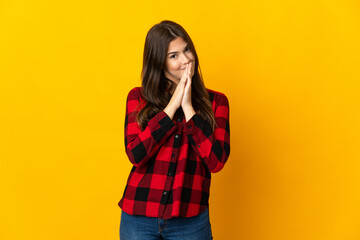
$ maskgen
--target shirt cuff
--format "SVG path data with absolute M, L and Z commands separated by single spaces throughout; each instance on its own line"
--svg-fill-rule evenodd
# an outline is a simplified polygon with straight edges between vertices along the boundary
M 186 134 L 190 134 L 194 131 L 195 127 L 195 122 L 197 123 L 202 121 L 201 117 L 196 113 L 185 123 L 184 128 L 185 126 L 185 132 Z
M 206 123 L 201 117 L 199 114 L 195 113 L 190 120 L 187 121 L 184 126 L 185 128 L 185 134 L 187 135 L 190 142 L 199 152 L 201 157 L 204 157 L 205 155 L 204 149 L 203 149 L 199 140 L 199 134 L 202 134 L 202 125 Z
M 185 132 L 191 134 L 194 130 L 195 132 L 195 128 L 199 128 L 201 129 L 203 128 L 209 131 L 209 127 L 207 122 L 197 113 L 195 113 L 192 117 L 192 118 L 187 121 L 184 126 L 185 126 Z
M 167 114 L 166 112 L 162 111 L 156 115 L 156 118 L 162 129 L 166 132 L 171 129 L 171 128 L 175 126 L 175 124 Z

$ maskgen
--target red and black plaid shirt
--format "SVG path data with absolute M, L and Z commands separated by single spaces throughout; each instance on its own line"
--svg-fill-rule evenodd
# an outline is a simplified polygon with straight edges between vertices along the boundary
M 142 132 L 134 116 L 140 109 L 136 108 L 140 103 L 140 108 L 145 106 L 140 87 L 135 87 L 128 94 L 127 99 L 125 125 L 125 144 L 127 156 L 133 165 L 122 198 L 118 204 L 121 209 L 128 214 L 167 219 L 174 217 L 190 217 L 198 215 L 208 207 L 208 203 L 210 188 L 211 174 L 221 170 L 229 157 L 230 151 L 229 106 L 227 97 L 222 93 L 207 89 L 215 116 L 217 126 L 214 132 L 207 122 L 196 113 L 186 122 L 182 108 L 178 108 L 172 120 L 163 110 L 148 121 L 146 128 Z

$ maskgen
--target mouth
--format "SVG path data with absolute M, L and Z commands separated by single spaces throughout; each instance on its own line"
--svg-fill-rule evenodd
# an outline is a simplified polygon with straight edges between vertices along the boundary
M 186 70 L 186 66 L 185 68 L 179 69 L 182 70 Z M 193 62 L 192 64 L 194 64 Z

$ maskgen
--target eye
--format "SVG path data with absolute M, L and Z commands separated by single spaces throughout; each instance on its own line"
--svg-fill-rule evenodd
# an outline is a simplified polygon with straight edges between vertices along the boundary
M 170 58 L 175 58 L 176 54 L 172 55 L 171 54 Z
M 185 50 L 185 51 L 189 51 L 190 50 L 188 46 Z

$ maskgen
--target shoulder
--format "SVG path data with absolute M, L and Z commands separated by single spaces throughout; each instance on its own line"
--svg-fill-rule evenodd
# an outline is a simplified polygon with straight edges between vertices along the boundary
M 212 89 L 206 88 L 206 90 L 207 90 L 209 94 L 218 95 L 225 96 L 225 94 L 219 91 L 216 91 Z
M 128 92 L 127 99 L 130 100 L 138 100 L 142 99 L 141 88 L 142 87 L 134 87 Z
M 212 102 L 216 102 L 218 106 L 219 105 L 228 105 L 228 100 L 227 96 L 223 93 L 219 91 L 216 91 L 212 89 L 206 88 L 206 89 L 208 92 L 210 101 Z
M 141 87 L 134 87 L 128 92 L 127 99 L 127 105 L 131 107 L 136 109 L 140 108 L 140 109 L 146 105 L 146 103 L 145 99 L 144 99 L 142 94 Z

